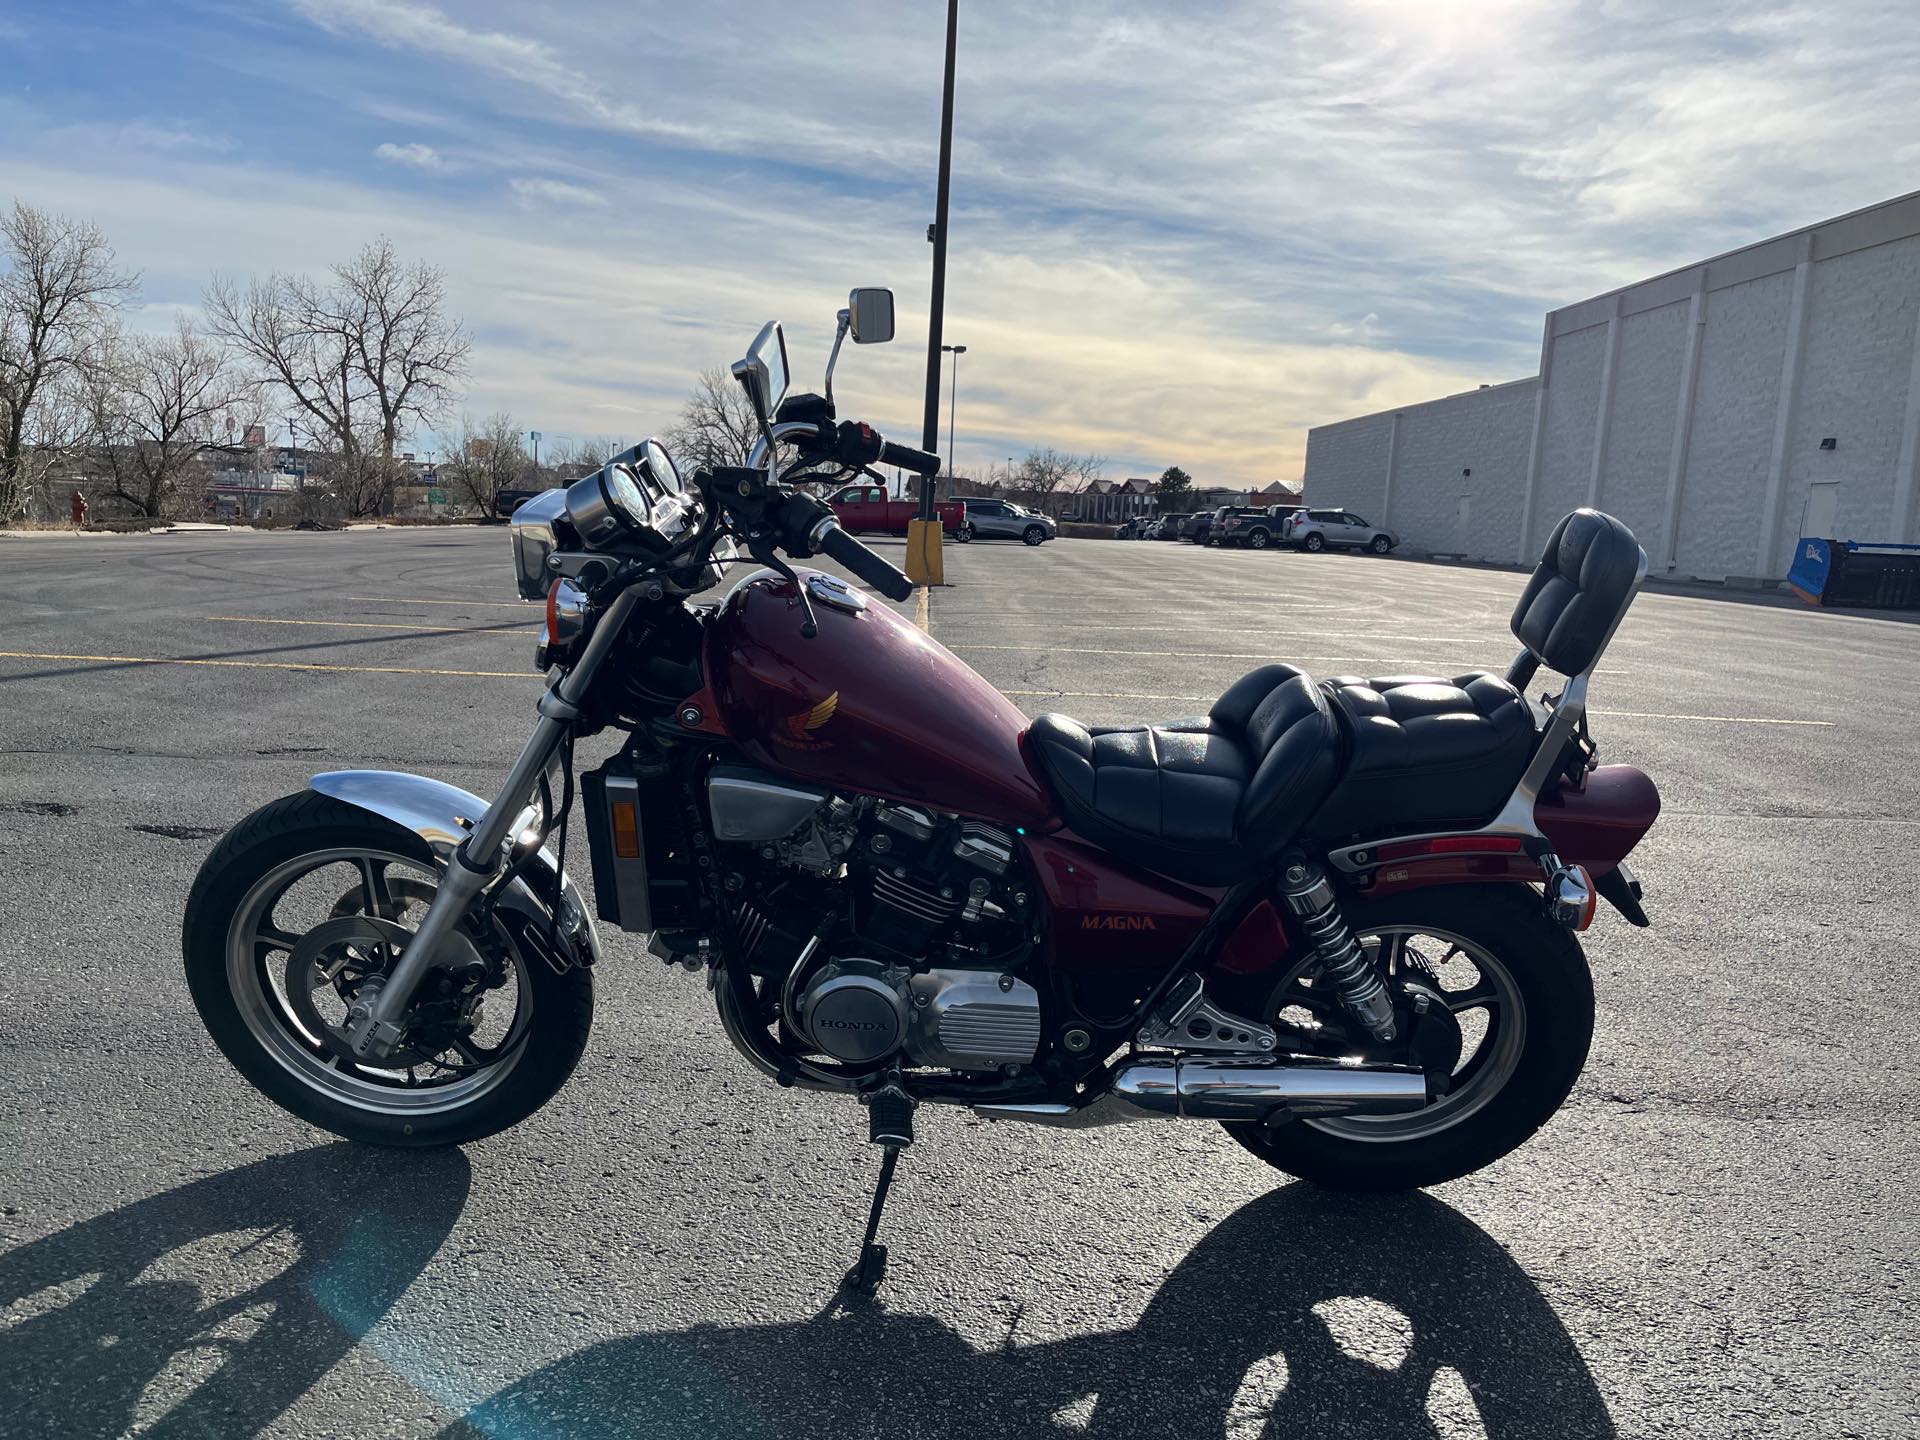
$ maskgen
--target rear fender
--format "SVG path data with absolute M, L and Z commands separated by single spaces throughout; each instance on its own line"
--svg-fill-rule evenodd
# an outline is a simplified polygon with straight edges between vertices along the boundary
M 486 810 L 487 801 L 441 781 L 401 772 L 354 770 L 322 773 L 311 778 L 309 788 L 411 831 L 427 843 L 437 860 L 445 862 Z M 562 915 L 559 937 L 568 965 L 595 966 L 602 954 L 597 928 L 574 883 L 561 871 L 554 856 L 543 848 L 534 862 L 547 872 L 538 890 L 523 877 L 514 879 L 496 904 L 522 920 L 538 924 L 543 939 L 554 917 L 548 899 L 556 876 L 560 887 Z
M 1652 779 L 1639 769 L 1626 764 L 1595 767 L 1580 790 L 1560 789 L 1540 796 L 1534 811 L 1537 826 L 1563 861 L 1584 865 L 1598 879 L 1622 863 L 1654 823 L 1660 811 L 1660 796 Z

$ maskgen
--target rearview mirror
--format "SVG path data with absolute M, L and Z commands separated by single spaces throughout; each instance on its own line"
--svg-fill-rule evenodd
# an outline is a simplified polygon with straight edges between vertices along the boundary
M 732 374 L 745 388 L 763 428 L 769 423 L 788 389 L 789 374 L 783 327 L 777 322 L 768 322 L 759 333 L 744 359 L 733 364 Z
M 894 299 L 891 290 L 883 288 L 857 288 L 849 293 L 850 334 L 856 344 L 887 343 L 895 334 Z

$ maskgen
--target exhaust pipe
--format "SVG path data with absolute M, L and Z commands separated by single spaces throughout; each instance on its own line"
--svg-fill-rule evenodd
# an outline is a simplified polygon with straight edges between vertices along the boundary
M 1128 1061 L 1117 1068 L 1110 1093 L 1126 1105 L 1150 1115 L 1225 1120 L 1265 1120 L 1280 1112 L 1299 1116 L 1401 1113 L 1424 1108 L 1431 1100 L 1425 1073 L 1403 1068 L 1360 1068 L 1336 1063 L 1315 1063 L 1298 1058 L 1258 1058 L 1176 1058 Z

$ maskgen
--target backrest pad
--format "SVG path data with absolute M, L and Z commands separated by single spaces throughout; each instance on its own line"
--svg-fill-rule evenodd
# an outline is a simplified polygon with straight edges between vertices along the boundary
M 1645 555 L 1629 528 L 1616 518 L 1584 507 L 1568 514 L 1552 531 L 1541 558 L 1512 614 L 1511 631 L 1538 660 L 1567 676 L 1588 670 L 1598 657 L 1631 596 L 1645 564 Z

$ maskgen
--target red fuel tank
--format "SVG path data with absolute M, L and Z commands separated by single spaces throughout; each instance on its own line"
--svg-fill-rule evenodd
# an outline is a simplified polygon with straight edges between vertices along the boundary
M 738 584 L 708 623 L 702 652 L 708 692 L 724 732 L 753 763 L 794 778 L 843 789 L 861 791 L 1010 826 L 1042 827 L 1053 822 L 1050 799 L 1024 758 L 1020 739 L 1028 723 L 1023 713 L 962 661 L 878 598 L 851 612 L 814 597 L 819 633 L 811 640 L 800 635 L 804 616 L 792 585 L 768 573 Z

